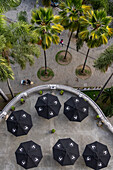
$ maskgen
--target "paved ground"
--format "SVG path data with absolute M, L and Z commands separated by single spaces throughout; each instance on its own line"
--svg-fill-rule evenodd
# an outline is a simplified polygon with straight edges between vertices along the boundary
M 0 170 L 24 170 L 20 166 L 16 164 L 16 160 L 14 154 L 16 150 L 20 143 L 28 140 L 32 140 L 37 143 L 41 145 L 44 157 L 43 158 L 37 169 L 42 170 L 75 170 L 90 170 L 90 168 L 86 167 L 83 160 L 82 155 L 84 149 L 86 144 L 96 141 L 96 140 L 103 143 L 107 145 L 112 156 L 108 166 L 105 170 L 113 170 L 113 136 L 105 127 L 101 128 L 97 128 L 96 121 L 94 118 L 96 114 L 92 108 L 89 109 L 89 115 L 83 122 L 79 123 L 75 123 L 69 122 L 67 118 L 63 114 L 63 103 L 70 97 L 70 93 L 66 93 L 62 96 L 59 96 L 58 91 L 54 92 L 57 94 L 62 105 L 62 107 L 60 111 L 59 116 L 55 118 L 48 121 L 38 116 L 34 107 L 39 94 L 36 94 L 27 99 L 24 105 L 19 104 L 16 106 L 16 110 L 23 109 L 32 115 L 33 122 L 33 126 L 28 135 L 26 136 L 16 138 L 16 137 L 11 134 L 7 131 L 5 121 L 0 122 Z M 54 78 L 47 83 L 54 83 L 63 84 L 76 87 L 83 86 L 81 87 L 94 86 L 102 86 L 103 84 L 111 73 L 113 69 L 109 68 L 105 74 L 95 70 L 92 66 L 94 59 L 98 57 L 101 52 L 107 47 L 103 46 L 99 48 L 93 49 L 90 52 L 87 64 L 91 67 L 92 71 L 92 75 L 89 79 L 84 81 L 82 80 L 76 81 L 75 71 L 76 67 L 84 62 L 84 52 L 86 55 L 87 47 L 85 46 L 81 49 L 81 53 L 77 53 L 75 49 L 75 42 L 71 41 L 70 47 L 69 51 L 71 52 L 73 57 L 72 61 L 69 65 L 65 66 L 58 65 L 55 61 L 55 54 L 59 51 L 66 48 L 64 47 L 53 45 L 51 47 L 47 52 L 48 66 L 53 69 L 55 74 Z M 72 138 L 75 142 L 79 144 L 80 156 L 74 166 L 65 167 L 61 167 L 57 162 L 53 160 L 52 152 L 52 148 L 59 138 L 65 138 L 67 137 Z M 35 82 L 34 87 L 35 85 L 48 84 L 41 81 L 37 78 L 37 71 L 40 67 L 44 65 L 43 50 L 41 55 L 36 61 L 33 67 L 31 67 L 28 65 L 26 66 L 26 70 L 21 70 L 17 64 L 12 67 L 14 71 L 15 75 L 15 80 L 10 82 L 15 92 L 19 92 L 31 87 L 32 86 L 21 86 L 20 83 L 21 79 L 28 78 Z M 16 20 L 16 13 L 21 10 L 27 10 L 30 19 L 30 12 L 35 2 L 35 0 L 31 4 L 30 0 L 24 0 L 22 4 L 15 10 L 11 11 L 6 14 L 8 18 L 11 18 L 12 20 Z M 68 36 L 68 31 L 64 31 L 61 36 L 64 40 L 64 44 L 67 44 Z M 0 87 L 7 93 L 9 93 L 8 89 L 6 85 L 6 82 L 2 83 L 0 81 Z M 56 128 L 56 134 L 50 134 L 49 132 L 52 128 Z M 108 85 L 109 86 L 113 85 L 113 80 L 111 80 Z M 108 45 L 112 43 L 111 39 Z M 57 9 L 53 12 L 57 13 Z
M 55 74 L 54 78 L 48 82 L 49 83 L 53 83 L 60 84 L 68 85 L 74 87 L 80 87 L 99 86 L 103 86 L 103 85 L 112 71 L 112 67 L 111 69 L 110 67 L 106 73 L 100 73 L 102 72 L 96 70 L 93 66 L 94 60 L 98 57 L 101 52 L 103 52 L 106 47 L 112 43 L 113 39 L 111 39 L 108 44 L 107 46 L 102 46 L 98 48 L 92 49 L 91 50 L 89 54 L 90 57 L 88 58 L 87 65 L 91 67 L 92 73 L 91 77 L 87 80 L 83 80 L 79 79 L 79 81 L 76 81 L 75 70 L 77 66 L 83 64 L 87 50 L 87 46 L 85 44 L 83 47 L 80 51 L 81 52 L 76 52 L 75 47 L 75 41 L 72 40 L 71 42 L 69 51 L 72 55 L 72 60 L 70 64 L 66 66 L 62 66 L 56 63 L 55 58 L 56 53 L 61 50 L 65 50 L 67 46 L 62 47 L 59 45 L 52 45 L 47 51 L 47 59 L 48 67 L 52 68 Z M 44 66 L 44 61 L 43 52 L 41 49 L 41 55 L 37 60 L 36 58 L 35 64 L 31 67 L 27 64 L 26 68 L 25 70 L 21 70 L 19 66 L 19 65 L 16 64 L 12 66 L 15 76 L 15 80 L 10 82 L 15 93 L 18 92 L 24 91 L 26 89 L 31 87 L 29 86 L 23 86 L 20 84 L 20 80 L 28 78 L 35 82 L 34 86 L 40 85 L 43 84 L 47 84 L 47 83 L 42 81 L 37 78 L 37 72 L 40 67 Z M 15 21 L 17 12 L 21 11 L 22 10 L 26 10 L 28 14 L 29 20 L 30 20 L 31 9 L 33 8 L 35 1 L 35 0 L 31 3 L 30 0 L 24 0 L 21 5 L 16 9 L 18 10 L 13 10 L 6 13 L 6 16 L 11 19 Z M 64 39 L 64 44 L 67 44 L 68 38 L 68 31 L 64 31 L 61 35 L 60 37 Z M 7 93 L 5 94 L 9 93 L 7 86 L 5 81 L 4 83 L 0 82 L 0 88 L 4 90 Z M 111 80 L 108 85 L 108 86 L 112 86 L 113 84 L 113 79 L 111 79 Z M 57 14 L 58 12 L 58 8 L 54 9 L 54 13 Z
M 112 134 L 104 127 L 100 128 L 96 126 L 96 121 L 94 118 L 96 114 L 92 108 L 89 109 L 89 116 L 80 123 L 76 122 L 71 122 L 67 119 L 63 113 L 63 106 L 64 102 L 70 98 L 70 96 L 75 96 L 67 92 L 65 92 L 63 96 L 59 95 L 59 93 L 56 89 L 54 92 L 58 97 L 62 105 L 58 116 L 55 118 L 48 120 L 45 119 L 41 117 L 39 117 L 34 107 L 35 104 L 39 95 L 36 93 L 27 98 L 25 103 L 21 106 L 20 103 L 16 104 L 16 110 L 18 110 L 22 109 L 31 114 L 33 122 L 33 126 L 31 130 L 29 131 L 28 135 L 21 137 L 16 137 L 7 131 L 6 124 L 7 123 L 3 120 L 0 124 L 0 169 L 3 170 L 23 170 L 23 168 L 16 163 L 15 154 L 14 154 L 20 143 L 25 141 L 32 140 L 42 146 L 43 158 L 38 167 L 39 168 L 33 168 L 33 170 L 71 170 L 90 170 L 90 168 L 86 167 L 86 166 L 82 157 L 82 154 L 84 149 L 86 145 L 95 141 L 98 141 L 102 143 L 107 145 L 111 154 L 111 158 L 108 167 L 104 169 L 107 170 L 113 170 L 113 134 Z M 69 138 L 68 137 L 73 139 L 75 142 L 79 144 L 80 156 L 74 165 L 72 166 L 63 167 L 58 164 L 53 158 L 52 152 L 52 148 L 57 141 L 58 139 L 63 138 Z M 52 128 L 56 129 L 56 130 L 55 134 L 50 134 L 49 132 Z M 47 92 L 49 91 L 45 91 L 44 94 Z

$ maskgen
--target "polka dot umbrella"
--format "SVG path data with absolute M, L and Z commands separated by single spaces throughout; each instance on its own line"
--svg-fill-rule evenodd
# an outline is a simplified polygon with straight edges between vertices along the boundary
M 58 115 L 59 111 L 61 107 L 61 105 L 57 97 L 57 96 L 56 96 L 48 93 L 44 95 L 40 97 L 39 97 L 36 103 L 35 107 L 38 113 L 38 115 L 47 119 L 50 119 Z

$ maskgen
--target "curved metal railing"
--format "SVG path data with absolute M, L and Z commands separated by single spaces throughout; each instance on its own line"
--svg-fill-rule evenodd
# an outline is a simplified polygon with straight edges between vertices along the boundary
M 84 98 L 93 108 L 99 116 L 100 118 L 110 131 L 113 133 L 113 127 L 102 111 L 98 105 L 89 97 L 80 91 L 71 87 L 63 85 L 53 84 L 46 84 L 48 85 L 43 85 L 35 87 L 34 87 L 23 92 L 11 100 L 4 108 L 0 114 L 0 119 L 6 116 L 10 110 L 11 108 L 11 106 L 15 105 L 22 97 L 26 97 L 33 93 L 34 93 L 41 90 L 55 90 L 55 89 L 67 91 L 74 94 L 78 95 L 80 97 Z

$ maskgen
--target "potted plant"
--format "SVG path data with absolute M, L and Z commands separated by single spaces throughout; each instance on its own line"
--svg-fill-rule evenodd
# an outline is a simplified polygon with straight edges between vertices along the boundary
M 64 91 L 62 89 L 60 92 L 60 95 L 63 95 L 64 93 Z
M 40 89 L 39 94 L 42 95 L 43 93 L 42 89 L 41 91 Z
M 51 133 L 55 133 L 55 129 L 53 129 L 52 128 Z
M 99 120 L 100 118 L 99 114 L 98 116 L 97 114 L 95 117 L 95 120 Z
M 22 97 L 20 100 L 21 104 L 24 104 L 25 102 L 25 101 Z
M 11 111 L 14 111 L 15 110 L 15 106 L 11 106 Z

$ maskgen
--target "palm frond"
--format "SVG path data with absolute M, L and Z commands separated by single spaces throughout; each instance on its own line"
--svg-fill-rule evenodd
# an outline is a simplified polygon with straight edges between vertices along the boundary
M 11 8 L 19 6 L 21 2 L 21 0 L 0 0 L 0 13 L 2 13 L 11 9 Z
M 97 60 L 95 60 L 94 65 L 94 67 L 102 71 L 103 72 L 107 71 L 108 67 L 112 65 L 113 61 L 113 45 L 109 47 L 102 53 L 101 54 Z
M 9 66 L 6 60 L 0 56 L 0 80 L 3 81 L 7 80 L 8 78 L 13 80 L 14 78 L 14 74 L 11 68 L 11 66 Z
M 63 25 L 62 27 L 60 23 L 59 25 L 59 23 L 61 19 L 61 17 L 57 15 L 54 16 L 53 13 L 52 8 L 40 8 L 37 10 L 33 11 L 32 15 L 32 19 L 33 23 L 38 24 L 34 26 L 34 34 L 38 33 L 38 36 L 41 41 L 41 44 L 40 44 L 44 50 L 48 49 L 50 46 L 52 42 L 56 44 L 58 43 L 58 37 L 55 35 L 57 34 L 64 30 Z M 37 21 L 37 19 L 41 18 L 40 22 Z M 40 14 L 40 18 L 39 16 Z

